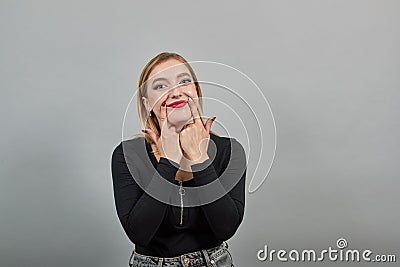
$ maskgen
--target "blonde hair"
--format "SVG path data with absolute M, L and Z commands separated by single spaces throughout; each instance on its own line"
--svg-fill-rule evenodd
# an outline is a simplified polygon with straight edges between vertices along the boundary
M 147 97 L 147 92 L 146 88 L 145 83 L 149 78 L 151 72 L 157 65 L 170 59 L 175 59 L 183 63 L 188 69 L 193 78 L 193 82 L 194 82 L 199 99 L 200 109 L 199 111 L 202 122 L 205 123 L 205 119 L 203 117 L 203 113 L 202 94 L 201 89 L 194 71 L 187 61 L 180 55 L 176 53 L 164 52 L 159 54 L 150 60 L 143 69 L 140 76 L 138 84 L 137 103 L 138 114 L 139 118 L 142 128 L 152 129 L 156 135 L 160 136 L 161 130 L 157 118 L 152 110 L 149 117 L 148 113 L 142 101 L 142 97 Z M 133 138 L 145 137 L 149 143 L 154 144 L 154 142 L 149 134 L 140 133 L 134 135 Z M 210 130 L 210 134 L 218 136 L 214 131 Z

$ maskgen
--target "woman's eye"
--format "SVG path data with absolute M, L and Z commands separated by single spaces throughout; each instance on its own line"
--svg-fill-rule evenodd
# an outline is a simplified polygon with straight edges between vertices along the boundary
M 153 89 L 156 89 L 154 90 L 165 88 L 163 87 L 167 85 L 164 84 L 159 84 L 153 87 Z
M 184 84 L 192 82 L 191 81 L 191 79 L 185 79 L 181 81 L 180 84 Z

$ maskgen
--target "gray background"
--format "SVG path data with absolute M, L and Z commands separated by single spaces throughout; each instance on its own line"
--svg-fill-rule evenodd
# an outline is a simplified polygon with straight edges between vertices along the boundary
M 400 93 L 399 89 L 400 1 L 269 1 L 233 3 L 229 1 L 168 1 L 135 3 L 131 1 L 4 1 L 0 3 L 0 29 L 1 39 L 0 62 L 1 108 L 0 266 L 126 266 L 133 245 L 126 236 L 117 218 L 113 197 L 110 164 L 111 150 L 120 142 L 123 115 L 136 86 L 140 71 L 149 59 L 163 51 L 177 51 L 189 60 L 211 60 L 234 66 L 250 76 L 262 89 L 271 105 L 276 122 L 278 142 L 275 161 L 266 182 L 256 193 L 247 195 L 245 218 L 237 233 L 229 242 L 236 266 L 276 266 L 276 262 L 259 262 L 255 253 L 266 244 L 273 249 L 328 249 L 341 237 L 346 238 L 351 249 L 370 249 L 376 254 L 399 254 L 398 171 L 400 125 L 398 120 Z M 326 261 L 326 266 L 348 266 L 353 264 Z M 288 263 L 299 267 L 307 264 Z

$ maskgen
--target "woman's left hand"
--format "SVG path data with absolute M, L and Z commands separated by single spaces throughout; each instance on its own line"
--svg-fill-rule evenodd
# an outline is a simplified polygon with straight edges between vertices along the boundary
M 189 124 L 183 128 L 179 135 L 180 145 L 183 151 L 183 154 L 186 159 L 190 161 L 190 165 L 203 162 L 209 158 L 207 153 L 209 140 L 210 136 L 210 129 L 212 124 L 216 117 L 209 118 L 204 125 L 201 119 L 198 110 L 198 98 L 194 99 L 194 100 L 189 97 L 188 103 L 193 117 L 193 123 Z

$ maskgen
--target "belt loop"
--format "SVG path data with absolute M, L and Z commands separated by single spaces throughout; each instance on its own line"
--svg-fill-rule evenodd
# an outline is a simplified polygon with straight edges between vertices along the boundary
M 207 251 L 205 250 L 201 250 L 206 260 L 207 267 L 208 266 L 210 265 L 210 259 Z
M 135 251 L 135 249 L 133 250 L 128 262 L 128 265 L 131 267 L 133 266 L 133 261 L 132 261 L 134 257 Z
M 163 263 L 163 258 L 159 257 L 158 260 L 158 262 L 157 267 L 162 267 Z

